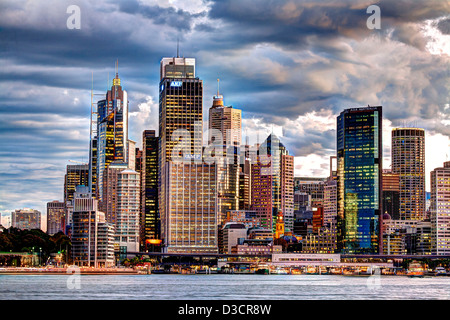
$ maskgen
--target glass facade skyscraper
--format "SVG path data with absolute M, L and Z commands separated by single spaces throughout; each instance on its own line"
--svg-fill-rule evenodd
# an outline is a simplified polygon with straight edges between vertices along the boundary
M 97 159 L 96 181 L 97 187 L 97 197 L 101 202 L 103 195 L 103 175 L 104 171 L 112 161 L 117 161 L 128 162 L 128 104 L 127 93 L 122 87 L 117 73 L 113 81 L 112 89 L 107 92 L 105 99 L 98 101 L 97 106 Z
M 216 164 L 207 164 L 203 162 L 203 82 L 195 74 L 195 59 L 178 58 L 163 58 L 161 62 L 159 105 L 159 179 L 159 209 L 161 220 L 161 236 L 165 252 L 217 252 L 217 190 L 216 185 L 217 175 Z
M 87 186 L 89 185 L 89 167 L 86 163 L 86 165 L 67 165 L 64 183 L 64 202 L 71 201 L 73 200 L 73 196 L 78 185 L 82 185 Z
M 337 188 L 338 192 L 337 213 L 337 250 L 342 253 L 359 254 L 375 254 L 380 252 L 380 222 L 381 216 L 382 148 L 382 106 L 370 107 L 346 109 L 337 117 L 337 147 L 338 181 Z
M 141 208 L 140 231 L 140 235 L 141 247 L 146 248 L 147 240 L 154 239 L 161 239 L 160 218 L 158 204 L 158 156 L 159 140 L 156 136 L 154 130 L 144 130 L 143 135 L 142 165 L 141 172 Z

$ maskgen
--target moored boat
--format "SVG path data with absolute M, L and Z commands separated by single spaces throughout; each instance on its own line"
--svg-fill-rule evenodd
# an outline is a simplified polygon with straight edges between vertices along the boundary
M 411 263 L 408 269 L 407 274 L 410 277 L 424 277 L 425 271 L 422 265 L 423 264 L 421 264 L 417 262 L 412 262 L 414 263 Z
M 447 274 L 447 272 L 445 268 L 443 267 L 436 267 L 434 271 L 434 275 L 437 276 L 446 276 Z

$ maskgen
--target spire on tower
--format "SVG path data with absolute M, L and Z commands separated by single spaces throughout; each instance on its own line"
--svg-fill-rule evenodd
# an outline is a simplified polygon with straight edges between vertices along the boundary
M 116 75 L 114 79 L 113 80 L 113 86 L 120 86 L 120 79 L 118 75 L 118 59 L 116 60 L 115 71 Z

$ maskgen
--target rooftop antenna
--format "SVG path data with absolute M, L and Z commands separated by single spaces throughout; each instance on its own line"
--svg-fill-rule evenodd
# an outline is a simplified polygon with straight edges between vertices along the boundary
M 221 80 L 217 79 L 217 96 L 219 96 L 219 85 L 220 81 Z
M 179 37 L 177 37 L 177 58 L 179 58 Z

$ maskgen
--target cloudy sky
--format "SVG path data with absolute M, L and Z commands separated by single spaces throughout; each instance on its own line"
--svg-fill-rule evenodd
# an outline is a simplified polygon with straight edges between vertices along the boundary
M 206 116 L 216 89 L 216 79 L 220 77 L 220 90 L 227 104 L 243 110 L 243 133 L 253 142 L 272 131 L 280 136 L 283 142 L 296 157 L 296 176 L 327 176 L 330 156 L 335 154 L 336 116 L 345 108 L 373 105 L 383 105 L 384 168 L 390 168 L 390 134 L 393 127 L 410 126 L 426 128 L 426 153 L 427 187 L 429 172 L 450 158 L 450 4 L 442 0 L 290 0 L 191 0 L 130 0 L 124 1 L 102 0 L 97 1 L 57 0 L 1 0 L 0 8 L 0 212 L 5 215 L 18 208 L 30 207 L 45 212 L 46 202 L 63 199 L 63 177 L 68 160 L 87 162 L 88 156 L 90 98 L 92 73 L 95 94 L 103 94 L 114 74 L 115 61 L 119 60 L 119 75 L 129 95 L 130 109 L 130 136 L 140 147 L 142 130 L 158 128 L 158 95 L 159 63 L 162 57 L 176 56 L 177 38 L 180 43 L 180 56 L 197 58 L 197 76 L 204 80 L 204 112 Z M 368 29 L 367 21 L 371 15 L 366 9 L 371 5 L 378 5 L 381 13 L 381 29 Z M 72 4 L 80 8 L 80 29 L 69 29 L 66 24 L 72 13 L 66 9 Z

